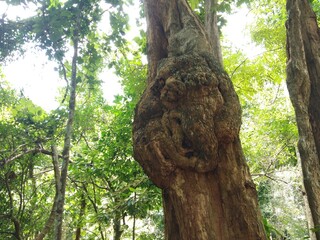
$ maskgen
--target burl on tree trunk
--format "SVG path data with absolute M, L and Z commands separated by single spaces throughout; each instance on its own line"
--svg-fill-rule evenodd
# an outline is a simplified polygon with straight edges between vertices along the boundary
M 320 240 L 320 30 L 317 24 L 316 16 L 307 0 L 288 0 L 287 4 L 288 20 L 286 24 L 287 28 L 287 84 L 291 100 L 295 110 L 297 124 L 299 132 L 299 141 L 298 145 L 301 159 L 304 183 L 316 232 L 316 238 Z
M 152 181 L 163 190 L 163 196 L 166 232 L 166 239 L 175 240 L 211 240 L 215 239 L 246 240 L 266 239 L 257 202 L 257 194 L 244 158 L 239 138 L 239 131 L 241 123 L 241 111 L 239 101 L 229 77 L 219 66 L 213 58 L 212 50 L 203 27 L 199 20 L 193 13 L 185 0 L 145 0 L 145 6 L 148 28 L 148 58 L 149 62 L 148 85 L 137 107 L 134 122 L 134 154 L 136 159 L 142 166 Z

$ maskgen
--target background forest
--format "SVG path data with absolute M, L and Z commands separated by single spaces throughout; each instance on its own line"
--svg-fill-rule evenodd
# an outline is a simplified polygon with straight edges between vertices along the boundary
M 63 239 L 134 239 L 149 240 L 163 239 L 163 216 L 160 190 L 153 185 L 132 156 L 132 123 L 134 108 L 143 91 L 147 73 L 146 56 L 145 22 L 142 4 L 132 0 L 79 1 L 73 0 L 60 1 L 56 0 L 7 0 L 7 10 L 1 9 L 0 30 L 0 229 L 0 239 L 53 239 L 55 220 L 54 209 L 59 203 L 59 193 L 65 176 L 65 198 L 63 230 Z M 252 176 L 256 184 L 265 227 L 270 239 L 308 239 L 309 231 L 307 223 L 308 211 L 302 182 L 299 156 L 296 145 L 298 137 L 294 113 L 285 85 L 286 51 L 285 22 L 287 18 L 284 0 L 264 0 L 254 1 L 239 0 L 219 2 L 219 23 L 221 34 L 224 67 L 232 80 L 242 105 L 242 120 L 241 141 Z M 35 104 L 20 90 L 14 89 L 1 69 L 31 52 L 44 52 L 48 61 L 55 63 L 55 74 L 65 83 L 57 97 L 58 108 L 48 111 Z M 233 13 L 240 10 L 253 17 L 248 29 L 254 48 L 238 49 L 224 37 L 224 28 Z M 119 78 L 123 91 L 115 97 L 112 103 L 106 101 L 102 82 L 108 83 L 108 78 Z M 7 11 L 21 5 L 34 15 L 24 18 L 7 16 Z M 203 2 L 194 0 L 189 2 L 199 16 L 203 19 Z M 140 7 L 139 18 L 130 21 L 132 4 Z M 312 2 L 315 13 L 320 15 L 320 3 L 316 0 Z M 73 107 L 74 111 L 72 117 L 68 113 Z M 68 126 L 74 131 L 68 135 Z

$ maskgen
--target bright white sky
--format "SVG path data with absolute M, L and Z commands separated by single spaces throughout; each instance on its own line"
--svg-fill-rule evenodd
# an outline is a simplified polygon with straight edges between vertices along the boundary
M 19 90 L 23 89 L 24 95 L 32 100 L 36 104 L 48 111 L 56 108 L 60 105 L 55 99 L 58 95 L 58 88 L 66 85 L 65 84 L 64 80 L 60 79 L 58 75 L 53 69 L 57 66 L 53 63 L 48 61 L 44 53 L 39 52 L 33 53 L 30 51 L 26 56 L 3 67 L 3 71 L 7 79 L 15 89 Z M 248 13 L 248 9 L 242 8 L 232 15 L 228 17 L 228 25 L 223 28 L 224 41 L 229 45 L 231 45 L 236 48 L 245 50 L 248 54 L 256 52 L 255 46 L 250 41 L 249 32 L 246 28 L 253 18 Z M 118 77 L 114 75 L 111 71 L 105 71 L 102 75 L 104 96 L 109 103 L 113 103 L 114 95 L 121 93 L 121 86 Z M 4 2 L 0 2 L 0 17 L 5 12 L 13 18 L 18 15 L 19 17 L 24 18 L 29 16 L 31 11 L 21 8 L 8 11 Z M 131 26 L 135 26 L 135 20 L 138 15 L 139 11 L 137 7 L 130 7 Z M 134 28 L 132 30 L 131 35 L 135 34 Z

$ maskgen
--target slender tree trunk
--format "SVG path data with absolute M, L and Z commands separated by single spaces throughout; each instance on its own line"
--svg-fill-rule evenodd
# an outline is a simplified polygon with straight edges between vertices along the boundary
M 213 49 L 213 55 L 220 67 L 223 67 L 222 50 L 221 52 L 220 35 L 218 26 L 217 7 L 218 3 L 217 0 L 205 0 L 205 28 L 208 35 L 208 38 L 211 45 Z
M 192 11 L 185 0 L 145 0 L 145 10 L 147 18 L 148 54 L 149 66 L 148 85 L 137 107 L 134 122 L 134 154 L 136 159 L 142 166 L 152 181 L 163 190 L 166 239 L 173 240 L 199 240 L 230 239 L 249 240 L 266 239 L 260 212 L 258 208 L 256 191 L 243 155 L 239 135 L 241 120 L 241 111 L 239 101 L 229 77 L 220 67 L 212 53 L 212 48 L 204 28 Z
M 63 159 L 62 163 L 60 181 L 60 191 L 58 195 L 58 201 L 56 210 L 55 227 L 55 240 L 62 240 L 62 232 L 63 216 L 65 200 L 65 195 L 67 179 L 68 171 L 68 166 L 70 159 L 70 153 L 72 132 L 74 119 L 75 110 L 76 102 L 76 87 L 77 83 L 76 79 L 77 75 L 77 68 L 78 46 L 78 36 L 77 30 L 74 34 L 73 48 L 72 69 L 70 91 L 69 108 L 69 112 L 68 119 L 65 132 L 64 146 L 62 154 Z
M 55 184 L 55 195 L 54 202 L 51 209 L 50 214 L 43 229 L 42 230 L 35 238 L 35 240 L 42 240 L 48 233 L 51 229 L 53 225 L 55 219 L 56 213 L 56 209 L 58 201 L 58 197 L 60 190 L 61 192 L 60 176 L 60 172 L 58 158 L 58 153 L 57 148 L 54 144 L 51 148 L 52 148 L 52 161 L 54 170 Z
M 299 132 L 299 141 L 298 146 L 300 154 L 304 183 L 313 220 L 316 230 L 316 237 L 320 240 L 320 160 L 319 156 L 320 152 L 320 62 L 320 31 L 317 23 L 316 16 L 307 0 L 287 0 L 288 21 L 286 25 L 287 27 L 287 84 L 291 100 L 295 110 L 297 123 Z
M 5 177 L 5 182 L 6 188 L 9 198 L 10 207 L 9 212 L 9 218 L 12 222 L 14 226 L 14 232 L 13 234 L 17 240 L 22 240 L 23 238 L 22 239 L 21 225 L 19 219 L 15 216 L 14 209 L 13 198 L 11 190 L 9 180 L 10 182 L 10 174 L 12 173 L 8 173 Z
M 82 222 L 82 221 L 84 217 L 86 206 L 86 201 L 84 193 L 83 195 L 82 193 L 80 207 L 79 220 L 78 225 L 76 230 L 75 239 L 76 240 L 80 240 L 81 236 Z
M 21 236 L 21 227 L 20 222 L 16 217 L 12 216 L 11 219 L 14 225 L 15 231 L 13 235 L 14 235 L 17 240 L 22 240 L 23 238 Z
M 134 213 L 133 220 L 132 235 L 132 240 L 135 240 L 136 239 L 135 234 L 136 236 L 136 217 Z
M 43 240 L 44 238 L 49 232 L 52 228 L 55 218 L 56 209 L 57 203 L 57 194 L 56 194 L 53 205 L 52 206 L 52 210 L 51 208 L 50 214 L 45 224 L 45 225 L 42 230 L 35 238 L 35 240 Z
M 120 213 L 116 213 L 116 214 L 113 220 L 113 240 L 120 240 L 121 238 L 121 234 L 122 236 L 123 230 L 121 228 L 121 217 Z
M 114 212 L 113 223 L 113 240 L 120 240 L 123 232 L 123 229 L 121 227 L 121 222 L 123 214 L 121 210 L 116 209 L 115 214 Z M 114 200 L 113 198 L 114 203 L 119 203 L 118 197 L 115 194 Z M 113 192 L 115 192 L 113 188 L 111 186 L 110 189 Z
M 133 220 L 132 235 L 132 240 L 135 240 L 136 239 L 135 234 L 136 236 L 136 215 L 135 210 L 133 216 Z M 136 207 L 136 204 L 137 196 L 136 192 L 134 192 L 134 207 Z
M 93 190 L 94 198 L 92 199 L 88 193 L 88 190 L 85 184 L 82 185 L 83 189 L 87 194 L 88 199 L 91 203 L 95 213 L 97 215 L 99 214 L 98 207 L 96 201 L 94 185 L 93 186 Z M 105 240 L 106 239 L 104 235 L 102 227 L 100 222 L 98 222 L 98 227 L 100 235 L 100 239 L 103 240 Z

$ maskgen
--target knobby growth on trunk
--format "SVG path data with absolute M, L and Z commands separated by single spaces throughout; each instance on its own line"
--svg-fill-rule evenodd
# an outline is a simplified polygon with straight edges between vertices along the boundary
M 299 141 L 298 146 L 300 154 L 305 188 L 307 195 L 316 232 L 317 239 L 320 239 L 320 154 L 320 65 L 320 30 L 317 24 L 316 16 L 307 0 L 287 0 L 287 7 L 288 16 L 287 27 L 287 84 L 291 100 L 295 110 L 297 123 L 299 132 Z
M 231 81 L 215 59 L 212 53 L 212 47 L 203 26 L 190 8 L 185 0 L 145 0 L 145 7 L 148 27 L 147 31 L 148 41 L 148 58 L 149 62 L 148 85 L 137 107 L 134 122 L 134 154 L 136 159 L 142 166 L 152 181 L 163 190 L 163 196 L 165 219 L 166 239 L 194 240 L 221 239 L 234 239 L 247 240 L 266 239 L 257 202 L 257 194 L 244 158 L 239 138 L 239 131 L 241 123 L 241 111 L 239 101 Z

